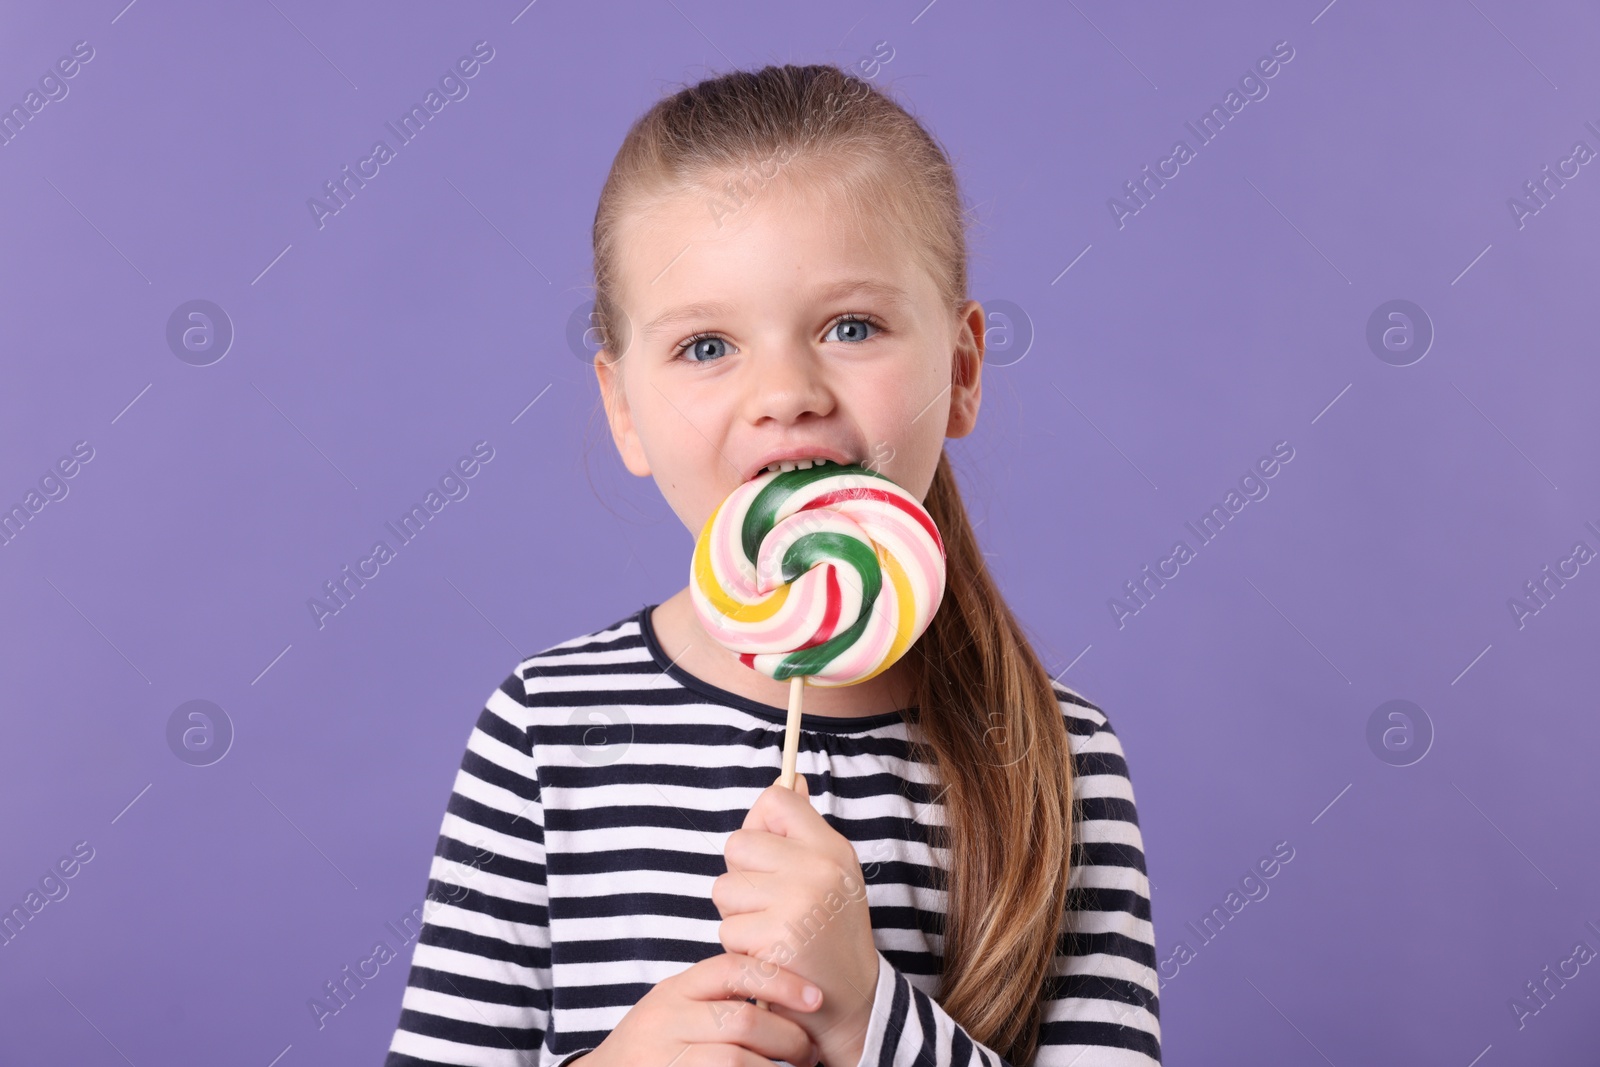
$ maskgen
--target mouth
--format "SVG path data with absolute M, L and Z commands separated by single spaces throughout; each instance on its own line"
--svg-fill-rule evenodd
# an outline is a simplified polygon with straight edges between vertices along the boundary
M 776 460 L 756 470 L 745 479 L 747 482 L 767 474 L 809 469 L 814 467 L 831 466 L 839 467 L 849 465 L 854 462 L 819 455 Z

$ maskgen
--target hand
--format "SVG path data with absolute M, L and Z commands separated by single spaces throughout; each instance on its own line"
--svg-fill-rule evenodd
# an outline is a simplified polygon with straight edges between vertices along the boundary
M 770 1067 L 775 1059 L 801 1067 L 811 1067 L 822 1058 L 820 1051 L 793 1017 L 815 1012 L 817 1004 L 808 1005 L 801 994 L 813 984 L 780 967 L 732 952 L 708 957 L 657 983 L 636 1003 L 597 1048 L 578 1059 L 586 1067 L 635 1067 L 644 1064 L 690 1067 L 715 1064 L 719 1067 Z M 762 1009 L 742 998 L 758 996 L 763 997 L 785 1014 Z
M 798 1019 L 760 987 L 750 995 L 772 1000 L 771 1013 L 796 1020 L 816 1043 L 826 1067 L 855 1067 L 860 1057 L 878 977 L 878 952 L 873 940 L 865 884 L 853 844 L 831 827 L 811 805 L 806 777 L 797 773 L 793 791 L 776 782 L 758 797 L 740 828 L 729 835 L 723 854 L 730 870 L 713 881 L 712 898 L 723 918 L 718 937 L 726 951 L 756 957 L 768 971 L 779 967 L 815 983 L 823 991 L 822 1009 Z

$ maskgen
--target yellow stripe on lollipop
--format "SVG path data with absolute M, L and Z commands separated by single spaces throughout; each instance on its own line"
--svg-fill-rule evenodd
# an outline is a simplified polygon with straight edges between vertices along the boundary
M 915 619 L 915 597 L 911 582 L 900 561 L 874 541 L 874 550 L 883 569 L 887 573 L 896 598 L 898 622 L 896 631 L 888 654 L 879 666 L 858 681 L 866 681 L 895 664 L 914 639 L 913 626 Z
M 752 605 L 731 598 L 717 581 L 711 562 L 710 546 L 711 540 L 710 529 L 727 500 L 714 509 L 697 540 L 693 560 L 694 580 L 711 605 L 724 616 L 738 622 L 760 623 L 769 620 L 781 609 L 787 598 L 790 586 L 786 583 L 782 584 L 767 598 Z

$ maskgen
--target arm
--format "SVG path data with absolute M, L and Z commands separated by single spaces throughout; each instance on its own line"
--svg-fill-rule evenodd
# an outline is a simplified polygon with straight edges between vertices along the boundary
M 1039 1045 L 1032 1067 L 1156 1067 L 1161 1063 L 1158 988 L 1148 882 L 1132 788 L 1120 743 L 1102 713 L 1074 697 L 1061 699 L 1074 757 L 1074 859 L 1062 929 L 1044 987 Z M 975 1040 L 929 996 L 879 952 L 878 978 L 871 1013 L 856 1067 L 913 1067 L 936 1063 L 962 1067 L 1013 1067 L 995 1051 Z
M 515 670 L 489 697 L 469 737 L 437 840 L 399 1022 L 385 1062 L 386 1067 L 425 1067 L 444 1064 L 492 1066 L 537 1063 L 549 1022 L 551 981 L 542 799 L 525 727 L 524 681 Z

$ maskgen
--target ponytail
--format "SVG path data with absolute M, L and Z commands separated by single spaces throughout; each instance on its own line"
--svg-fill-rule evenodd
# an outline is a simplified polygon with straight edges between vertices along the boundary
M 1017 1064 L 1030 1062 L 1037 1045 L 1042 991 L 1062 928 L 1072 844 L 1072 764 L 1063 715 L 1049 677 L 988 572 L 946 453 L 942 453 L 924 504 L 940 530 L 946 548 L 947 582 L 940 609 L 906 657 L 915 667 L 912 704 L 917 707 L 916 740 L 921 760 L 935 764 L 943 793 L 946 840 L 934 842 L 950 850 L 940 1005 L 976 1038 Z

